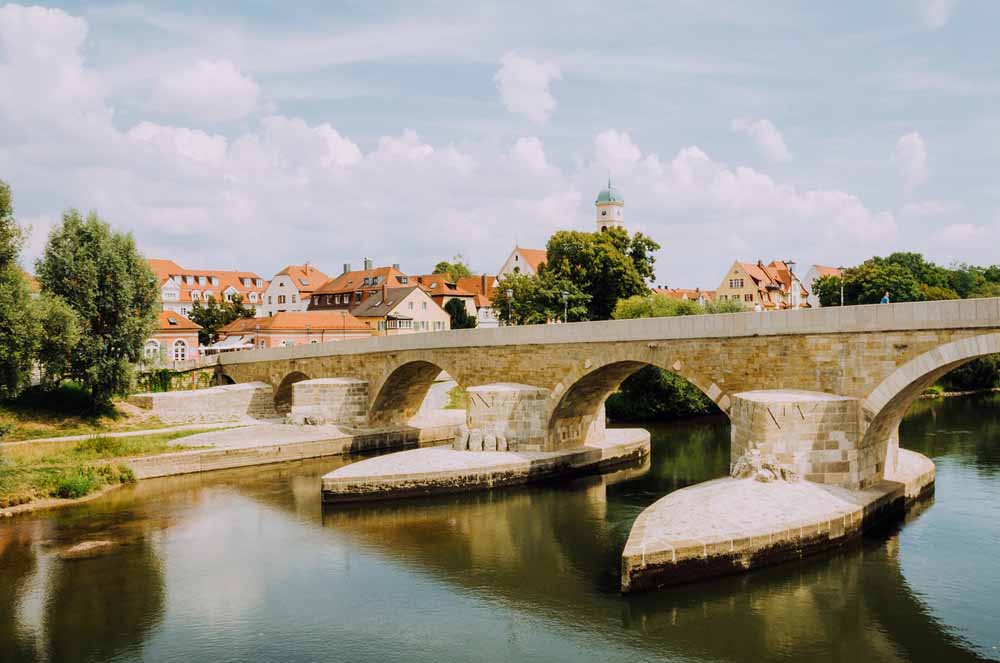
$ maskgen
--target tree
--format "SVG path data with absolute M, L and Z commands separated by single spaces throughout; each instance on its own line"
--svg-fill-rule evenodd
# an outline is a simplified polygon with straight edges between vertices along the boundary
M 47 387 L 57 387 L 63 378 L 71 374 L 73 355 L 80 343 L 82 323 L 79 317 L 69 304 L 62 299 L 44 291 L 33 300 L 33 315 L 45 333 L 39 337 L 35 351 L 41 374 L 42 384 Z
M 640 233 L 630 237 L 624 229 L 612 228 L 602 232 L 559 231 L 552 236 L 547 245 L 547 259 L 539 277 L 561 277 L 576 286 L 581 293 L 589 296 L 587 320 L 602 320 L 610 318 L 618 300 L 649 293 L 646 280 L 653 278 L 654 252 L 660 248 L 656 242 Z
M 68 364 L 67 377 L 77 380 L 87 388 L 94 405 L 101 408 L 108 407 L 115 396 L 127 394 L 131 385 L 132 367 L 142 355 L 143 344 L 156 328 L 159 292 L 152 271 L 138 250 L 131 235 L 115 232 L 93 212 L 84 217 L 75 209 L 63 214 L 62 223 L 51 232 L 42 258 L 37 262 L 37 275 L 44 291 L 63 299 L 79 318 L 81 335 L 77 346 Z
M 199 343 L 204 346 L 217 342 L 219 329 L 240 318 L 254 318 L 255 310 L 244 305 L 240 295 L 234 295 L 231 300 L 220 302 L 213 297 L 208 297 L 203 305 L 199 300 L 194 302 L 188 318 L 203 328 L 199 332 Z
M 922 300 L 931 301 L 960 299 L 959 295 L 953 290 L 947 287 L 931 286 L 925 284 L 921 284 Z
M 884 258 L 872 258 L 878 265 L 898 265 L 906 269 L 916 278 L 919 283 L 932 287 L 946 288 L 950 286 L 950 274 L 949 270 L 926 260 L 922 254 L 910 252 L 895 252 Z
M 463 300 L 456 298 L 452 298 L 445 304 L 444 309 L 451 316 L 451 329 L 466 329 L 476 327 L 476 318 L 468 313 L 466 306 Z
M 433 271 L 434 274 L 444 274 L 448 275 L 450 280 L 454 282 L 461 278 L 469 277 L 473 275 L 468 265 L 464 262 L 464 258 L 460 254 L 453 257 L 453 262 L 441 261 L 436 264 Z
M 540 276 L 529 276 L 522 273 L 507 274 L 500 278 L 494 291 L 493 306 L 500 321 L 505 324 L 542 324 L 563 319 L 564 315 L 571 321 L 587 320 L 589 314 L 588 305 L 590 297 L 579 288 L 572 280 L 554 272 L 545 272 Z
M 7 184 L 0 180 L 0 400 L 16 397 L 29 383 L 34 349 L 37 338 L 41 336 L 42 330 L 32 314 L 30 303 L 30 291 L 17 262 L 23 238 L 22 230 L 15 220 L 10 190 Z
M 703 313 L 703 308 L 695 301 L 675 299 L 661 294 L 653 294 L 645 295 L 636 295 L 627 299 L 619 300 L 612 314 L 613 319 L 629 319 L 653 317 L 668 317 L 680 315 L 691 315 Z

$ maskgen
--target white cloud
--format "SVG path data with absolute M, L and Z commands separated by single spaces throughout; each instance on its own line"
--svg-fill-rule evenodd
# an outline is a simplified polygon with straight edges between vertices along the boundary
M 928 154 L 926 145 L 918 132 L 912 132 L 899 138 L 896 144 L 895 156 L 904 180 L 905 188 L 908 194 L 925 181 L 928 176 Z
M 731 121 L 731 128 L 734 132 L 746 134 L 751 137 L 761 155 L 769 161 L 777 163 L 792 161 L 792 156 L 779 130 L 768 119 L 751 120 L 740 118 L 736 118 Z
M 167 114 L 177 114 L 190 120 L 215 122 L 238 119 L 256 111 L 261 91 L 255 81 L 241 73 L 233 63 L 227 60 L 200 60 L 191 66 L 162 76 L 154 89 L 152 101 L 158 110 Z
M 561 78 L 560 70 L 555 64 L 548 62 L 537 62 L 512 52 L 504 56 L 501 61 L 501 66 L 494 78 L 504 104 L 509 112 L 527 115 L 534 123 L 545 123 L 556 105 L 556 100 L 549 91 L 550 83 Z
M 958 4 L 958 0 L 916 0 L 916 9 L 919 20 L 926 28 L 933 29 L 937 29 L 945 26 L 950 20 L 954 11 Z
M 956 213 L 964 209 L 961 204 L 950 203 L 932 200 L 912 202 L 907 203 L 903 208 L 901 214 L 910 217 L 930 217 Z

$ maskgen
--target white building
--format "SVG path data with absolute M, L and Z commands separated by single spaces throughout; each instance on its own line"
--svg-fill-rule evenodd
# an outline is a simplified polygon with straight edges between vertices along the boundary
M 808 293 L 806 300 L 810 306 L 816 308 L 821 306 L 818 295 L 813 292 L 813 286 L 815 281 L 822 277 L 827 276 L 841 277 L 843 272 L 841 268 L 830 267 L 819 265 L 813 265 L 808 271 L 802 284 L 804 288 Z
M 307 310 L 313 293 L 321 286 L 329 281 L 329 277 L 324 273 L 308 264 L 303 265 L 289 265 L 275 275 L 261 298 L 262 304 L 257 307 L 257 317 L 269 317 L 280 312 L 298 312 Z
M 620 191 L 613 186 L 609 177 L 607 188 L 600 191 L 595 202 L 597 231 L 602 232 L 612 228 L 618 228 L 625 229 L 623 212 L 624 200 Z

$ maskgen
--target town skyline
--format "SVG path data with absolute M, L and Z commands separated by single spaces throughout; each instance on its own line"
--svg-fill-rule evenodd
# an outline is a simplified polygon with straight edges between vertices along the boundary
M 711 283 L 730 258 L 791 258 L 802 264 L 850 264 L 895 251 L 916 251 L 943 265 L 958 260 L 988 265 L 997 239 L 1000 201 L 990 175 L 1000 151 L 989 101 L 1000 94 L 987 72 L 997 48 L 984 26 L 995 25 L 999 8 L 945 0 L 901 1 L 878 8 L 761 8 L 673 6 L 652 17 L 647 10 L 616 9 L 613 28 L 601 28 L 606 6 L 584 4 L 554 16 L 551 9 L 502 6 L 416 10 L 398 6 L 357 11 L 305 5 L 279 12 L 264 7 L 239 15 L 170 6 L 60 3 L 0 7 L 0 77 L 10 92 L 0 104 L 4 140 L 0 164 L 16 193 L 19 219 L 34 228 L 23 259 L 29 269 L 64 208 L 94 209 L 117 227 L 132 232 L 147 256 L 180 256 L 187 265 L 250 267 L 263 274 L 307 260 L 326 269 L 367 257 L 426 273 L 436 260 L 462 253 L 476 271 L 489 272 L 497 259 L 496 245 L 538 247 L 557 229 L 591 229 L 593 197 L 610 174 L 629 200 L 629 227 L 660 241 L 655 283 L 689 287 Z

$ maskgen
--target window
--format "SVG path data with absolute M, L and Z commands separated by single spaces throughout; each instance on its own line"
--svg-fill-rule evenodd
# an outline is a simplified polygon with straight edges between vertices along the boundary
M 285 295 L 278 295 L 278 304 L 284 304 L 286 300 L 286 299 Z
M 273 297 L 269 295 L 268 298 L 268 304 L 273 304 Z
M 188 309 L 185 307 L 181 307 L 179 313 L 183 316 L 187 317 L 188 313 Z
M 745 294 L 744 297 L 744 301 L 748 302 L 752 302 L 754 299 L 754 295 L 752 294 Z
M 729 281 L 729 287 L 734 289 L 743 288 L 744 286 L 744 280 L 741 278 L 731 278 Z
M 411 302 L 408 302 L 408 308 L 409 310 L 413 310 L 414 308 L 414 304 L 411 300 Z
M 204 276 L 199 276 L 198 279 L 198 284 L 204 286 L 207 282 L 207 278 Z
M 282 347 L 292 347 L 294 343 L 290 340 L 284 340 L 282 343 Z
M 252 291 L 249 295 L 249 301 L 255 303 L 258 301 L 258 293 Z
M 400 284 L 407 284 L 408 282 L 408 276 L 399 276 L 397 278 Z
M 261 279 L 256 279 L 256 287 L 260 288 L 263 287 L 263 280 Z
M 301 278 L 299 279 L 302 286 L 308 286 L 310 283 L 309 279 Z
M 178 323 L 177 319 L 171 316 L 172 317 L 168 317 L 168 323 L 170 326 L 174 326 L 178 325 Z
M 317 344 L 320 342 L 316 339 L 312 339 L 311 341 L 310 339 L 310 344 Z
M 204 296 L 205 300 L 207 300 L 214 297 L 213 293 L 209 290 L 204 292 Z
M 211 285 L 216 286 L 220 285 L 219 284 L 219 278 L 214 276 L 212 276 L 211 278 L 210 276 Z
M 334 298 L 334 300 L 336 304 L 340 304 L 341 302 L 341 296 L 339 295 L 335 295 Z
M 427 310 L 427 304 L 426 302 L 422 302 L 422 310 Z
M 362 298 L 362 293 L 360 292 L 356 292 L 355 295 L 355 303 L 360 303 Z
M 258 342 L 258 347 L 261 348 L 265 348 L 265 340 L 261 339 Z
M 297 296 L 296 294 L 292 294 L 291 297 L 291 303 L 297 303 Z
M 154 339 L 150 339 L 145 343 L 144 350 L 144 356 L 147 358 L 154 358 L 159 355 L 160 346 L 158 342 Z
M 371 280 L 370 277 L 365 277 L 364 280 L 364 285 L 366 285 L 366 286 L 371 284 Z
M 173 342 L 173 361 L 184 361 L 187 357 L 187 345 L 185 341 L 179 339 Z
M 196 290 L 191 292 L 191 297 L 192 301 L 199 301 L 201 298 L 201 293 Z

